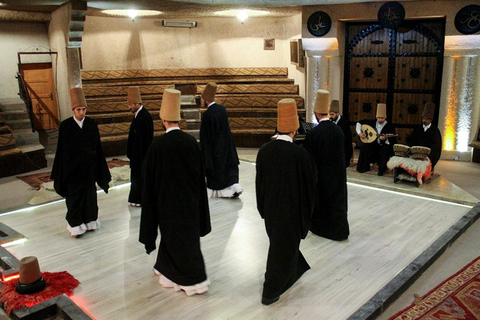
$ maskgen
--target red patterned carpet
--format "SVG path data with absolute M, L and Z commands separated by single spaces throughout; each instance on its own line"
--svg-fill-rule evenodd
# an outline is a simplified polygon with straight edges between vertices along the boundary
M 390 318 L 390 320 L 411 320 L 415 319 L 434 320 L 454 320 L 458 319 L 467 320 L 476 320 L 480 319 L 480 256 L 458 272 L 440 284 L 421 298 L 420 300 Z
M 18 176 L 16 177 L 20 179 L 31 186 L 33 188 L 39 190 L 41 185 L 42 184 L 46 182 L 52 181 L 50 177 L 51 172 L 49 171 L 47 172 L 39 173 L 30 175 L 22 176 Z M 110 169 L 114 167 L 121 167 L 127 165 L 129 165 L 129 161 L 114 158 L 114 159 L 107 161 L 108 166 Z

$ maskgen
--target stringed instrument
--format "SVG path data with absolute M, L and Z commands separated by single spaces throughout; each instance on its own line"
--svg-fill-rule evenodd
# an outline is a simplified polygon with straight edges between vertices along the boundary
M 370 143 L 374 141 L 380 136 L 384 136 L 387 138 L 393 137 L 397 137 L 399 135 L 397 134 L 378 134 L 375 129 L 370 126 L 366 124 L 361 125 L 361 130 L 365 135 L 365 137 L 359 139 L 364 143 Z

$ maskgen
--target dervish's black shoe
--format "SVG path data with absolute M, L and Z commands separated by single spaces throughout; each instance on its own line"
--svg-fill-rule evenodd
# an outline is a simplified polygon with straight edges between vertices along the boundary
M 276 296 L 278 297 L 270 298 L 262 297 L 262 304 L 267 305 L 273 304 L 274 303 L 278 301 L 280 296 Z

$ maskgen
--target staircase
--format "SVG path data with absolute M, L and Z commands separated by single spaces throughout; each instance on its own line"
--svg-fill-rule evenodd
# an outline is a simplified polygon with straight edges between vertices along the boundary
M 45 148 L 39 141 L 39 132 L 32 132 L 31 124 L 25 103 L 19 98 L 8 98 L 6 99 L 0 99 L 0 113 L 5 126 L 9 128 L 15 140 L 15 144 L 12 148 L 6 149 L 0 154 L 0 177 L 10 176 L 47 167 L 47 161 L 45 155 Z
M 194 95 L 181 95 L 181 111 L 183 114 L 182 118 L 186 120 L 188 133 L 193 136 L 199 141 L 199 133 L 201 121 L 201 113 Z

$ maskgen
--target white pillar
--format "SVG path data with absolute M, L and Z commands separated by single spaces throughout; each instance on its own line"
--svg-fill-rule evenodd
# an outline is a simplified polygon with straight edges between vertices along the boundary
M 81 64 L 80 57 L 79 48 L 67 48 L 67 60 L 68 66 L 69 86 L 70 88 L 77 87 L 82 87 L 81 70 L 80 68 Z
M 306 58 L 306 92 L 305 105 L 307 121 L 310 122 L 316 122 L 313 112 L 313 107 L 317 90 L 321 89 L 329 91 L 331 99 L 336 99 L 341 101 L 341 80 L 343 77 L 341 70 L 340 61 L 341 59 L 337 56 L 333 56 L 330 54 L 322 54 L 317 52 L 309 51 Z
M 473 139 L 477 130 L 479 121 L 480 97 L 480 86 L 479 55 L 453 55 L 445 58 L 442 91 L 447 93 L 446 97 L 442 97 L 440 108 L 440 119 L 443 119 L 443 123 L 439 123 L 439 127 L 442 133 L 444 151 L 442 153 L 442 159 L 453 159 L 457 160 L 470 161 L 471 157 L 471 148 L 467 146 Z

